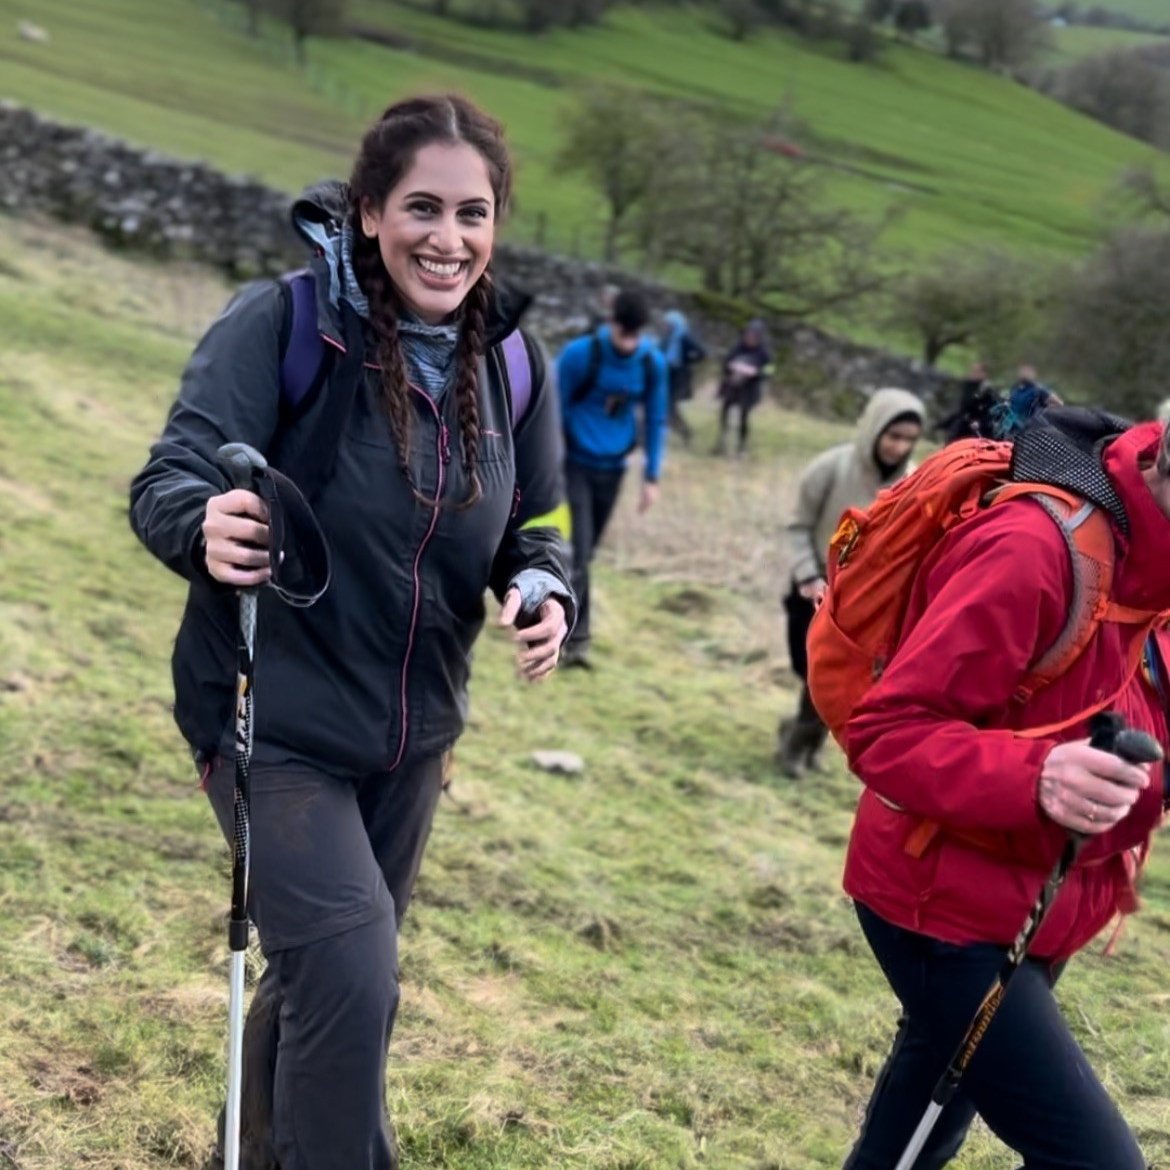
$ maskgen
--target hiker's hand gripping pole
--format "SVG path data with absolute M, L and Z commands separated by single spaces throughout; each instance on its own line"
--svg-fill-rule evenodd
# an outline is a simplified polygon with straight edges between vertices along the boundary
M 1046 881 L 1026 920 L 944 1073 L 933 1090 L 930 1104 L 894 1170 L 912 1170 L 943 1110 L 952 1098 L 981 1041 L 1001 1004 L 1011 978 L 1021 965 L 1047 913 L 1080 851 L 1084 838 L 1075 832 L 1069 836 L 1058 862 Z M 1125 727 L 1124 720 L 1115 713 L 1102 713 L 1090 721 L 1090 747 L 1116 755 L 1128 763 L 1137 765 L 1154 763 L 1163 759 L 1163 750 L 1154 738 L 1146 733 Z
M 253 663 L 255 643 L 257 589 L 249 588 L 240 591 L 238 655 L 236 697 L 234 825 L 231 906 L 228 929 L 230 953 L 229 1044 L 228 1090 L 225 1123 L 225 1170 L 239 1170 L 240 1122 L 242 1094 L 242 1056 L 244 1023 L 245 953 L 248 942 L 247 894 L 250 856 L 249 776 L 253 737 Z M 217 459 L 233 488 L 253 490 L 256 472 L 268 466 L 263 456 L 245 443 L 231 443 L 218 448 Z

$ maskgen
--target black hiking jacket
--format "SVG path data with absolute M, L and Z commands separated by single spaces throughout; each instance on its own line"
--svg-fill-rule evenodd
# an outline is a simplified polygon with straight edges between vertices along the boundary
M 410 463 L 420 493 L 447 505 L 438 509 L 416 499 L 402 474 L 379 392 L 376 342 L 365 323 L 363 365 L 331 474 L 311 501 L 330 547 L 333 577 L 327 593 L 308 610 L 287 606 L 269 589 L 260 590 L 255 661 L 254 764 L 301 763 L 339 775 L 367 775 L 444 751 L 456 740 L 465 722 L 471 648 L 485 621 L 485 589 L 501 598 L 518 572 L 535 567 L 555 576 L 571 620 L 574 604 L 562 535 L 546 517 L 562 504 L 561 433 L 557 397 L 537 346 L 525 338 L 534 369 L 530 407 L 513 431 L 506 367 L 495 347 L 517 324 L 500 297 L 488 326 L 489 352 L 481 365 L 479 474 L 484 496 L 470 510 L 456 510 L 468 494 L 453 392 L 434 399 L 415 390 Z M 278 281 L 246 285 L 207 331 L 189 361 L 161 437 L 131 487 L 130 525 L 152 553 L 191 584 L 172 660 L 177 724 L 198 758 L 231 751 L 237 631 L 237 594 L 209 577 L 203 560 L 201 528 L 207 500 L 230 487 L 216 464 L 216 450 L 227 441 L 247 442 L 283 471 L 303 464 L 320 413 L 338 389 L 340 353 L 310 407 L 292 423 L 281 411 L 279 376 L 284 296 Z M 307 194 L 295 205 L 294 220 L 306 239 L 305 218 L 335 230 L 343 212 L 342 186 L 332 183 Z M 341 311 L 330 297 L 331 269 L 320 253 L 312 261 L 318 293 L 318 325 L 328 344 L 341 351 L 345 344 Z

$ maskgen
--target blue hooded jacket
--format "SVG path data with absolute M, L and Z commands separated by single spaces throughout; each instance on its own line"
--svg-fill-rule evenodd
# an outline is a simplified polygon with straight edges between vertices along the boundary
M 658 481 L 663 459 L 668 402 L 667 365 L 656 343 L 644 337 L 635 351 L 627 356 L 617 353 L 612 344 L 608 325 L 597 332 L 574 340 L 563 349 L 556 363 L 568 460 L 598 470 L 622 470 L 638 440 L 636 409 L 640 404 L 644 418 L 645 478 L 648 483 Z M 589 376 L 595 336 L 601 340 L 601 362 L 594 385 L 581 399 L 577 395 Z M 646 375 L 647 355 L 654 373 L 648 385 Z

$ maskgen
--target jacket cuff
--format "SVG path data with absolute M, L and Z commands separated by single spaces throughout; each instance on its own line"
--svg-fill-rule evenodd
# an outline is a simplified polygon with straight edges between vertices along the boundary
M 566 621 L 570 634 L 575 624 L 577 607 L 575 596 L 570 588 L 554 574 L 542 569 L 523 569 L 510 582 L 508 588 L 518 590 L 521 596 L 522 611 L 537 612 L 546 600 L 553 598 L 561 602 L 565 613 Z

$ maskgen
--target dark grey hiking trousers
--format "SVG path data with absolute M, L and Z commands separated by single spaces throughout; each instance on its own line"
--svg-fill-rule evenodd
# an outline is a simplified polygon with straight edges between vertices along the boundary
M 268 965 L 255 993 L 246 1028 L 242 1156 L 244 1170 L 266 1170 L 274 1157 L 281 1170 L 395 1170 L 397 1160 L 386 1119 L 385 1076 L 387 1049 L 399 999 L 396 933 L 411 896 L 441 790 L 443 761 L 438 756 L 389 775 L 380 772 L 355 783 L 304 768 L 255 769 L 251 777 L 251 859 L 249 907 Z M 206 788 L 223 833 L 231 841 L 235 764 L 224 759 L 211 771 Z

